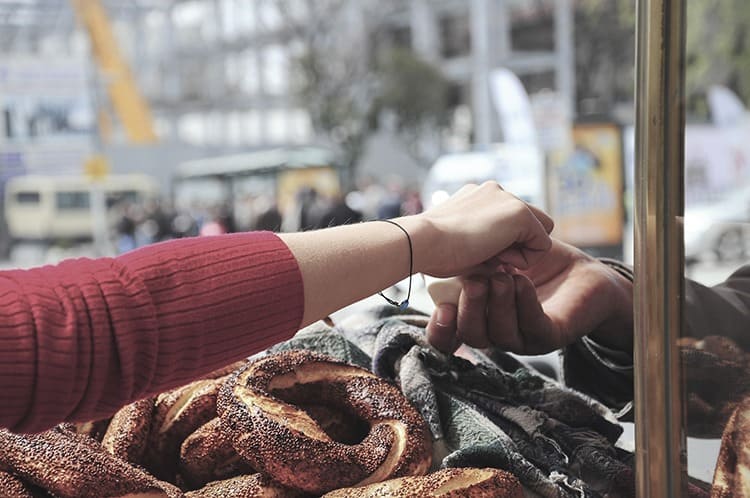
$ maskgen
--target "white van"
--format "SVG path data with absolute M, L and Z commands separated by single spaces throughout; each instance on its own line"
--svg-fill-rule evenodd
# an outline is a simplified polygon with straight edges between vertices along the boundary
M 422 200 L 424 207 L 428 208 L 443 201 L 467 183 L 479 184 L 488 180 L 495 180 L 505 189 L 521 199 L 542 209 L 546 209 L 546 184 L 544 155 L 538 147 L 523 145 L 496 144 L 489 151 L 447 154 L 439 158 L 430 169 L 422 189 Z
M 92 238 L 92 224 L 91 199 L 92 183 L 84 176 L 25 175 L 12 178 L 6 183 L 4 198 L 5 215 L 9 234 L 12 240 L 50 241 L 61 240 L 86 240 Z M 155 179 L 147 175 L 139 174 L 110 175 L 96 184 L 104 191 L 106 202 L 108 209 L 121 200 L 140 203 L 149 198 L 156 198 L 159 194 L 159 186 Z

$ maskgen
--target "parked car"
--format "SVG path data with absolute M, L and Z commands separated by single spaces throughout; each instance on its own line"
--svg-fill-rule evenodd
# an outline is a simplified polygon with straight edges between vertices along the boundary
M 684 228 L 685 261 L 689 264 L 705 259 L 712 258 L 722 261 L 739 261 L 750 256 L 750 183 L 725 195 L 718 201 L 691 206 L 685 209 Z
M 445 200 L 467 183 L 479 184 L 488 180 L 495 180 L 502 185 L 504 189 L 512 193 L 521 199 L 543 209 L 546 209 L 544 159 L 541 150 L 534 146 L 502 144 L 495 144 L 489 151 L 458 153 L 443 155 L 433 164 L 424 183 L 421 195 L 424 207 L 428 208 Z

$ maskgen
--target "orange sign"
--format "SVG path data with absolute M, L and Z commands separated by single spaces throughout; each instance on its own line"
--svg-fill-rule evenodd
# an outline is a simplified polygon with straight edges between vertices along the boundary
M 97 181 L 106 177 L 109 173 L 110 169 L 106 158 L 100 155 L 94 155 L 85 161 L 84 166 L 84 173 L 91 181 Z
M 614 246 L 622 244 L 624 223 L 622 138 L 620 128 L 613 123 L 578 124 L 572 129 L 574 148 L 551 168 L 550 189 L 550 210 L 555 220 L 555 237 L 580 247 L 591 247 Z
M 296 204 L 296 194 L 303 188 L 313 188 L 320 194 L 325 197 L 332 197 L 340 192 L 340 187 L 338 173 L 334 168 L 326 166 L 312 167 L 285 170 L 278 175 L 277 193 L 279 205 L 283 213 L 288 213 L 293 209 Z

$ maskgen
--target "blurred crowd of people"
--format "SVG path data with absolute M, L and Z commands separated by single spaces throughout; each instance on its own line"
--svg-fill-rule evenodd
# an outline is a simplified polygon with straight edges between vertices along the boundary
M 168 202 L 158 199 L 150 199 L 143 203 L 128 201 L 122 201 L 115 206 L 116 218 L 114 225 L 114 236 L 117 253 L 123 253 L 138 247 L 161 241 L 185 236 L 196 235 L 194 219 L 190 218 L 189 223 L 185 224 L 189 217 L 176 213 Z
M 122 202 L 116 206 L 116 220 L 114 226 L 114 236 L 117 253 L 121 253 L 149 244 L 175 238 L 216 235 L 243 231 L 262 230 L 281 232 L 303 231 L 379 219 L 387 219 L 421 212 L 423 207 L 418 189 L 405 186 L 399 180 L 390 180 L 387 185 L 368 179 L 359 183 L 356 189 L 332 195 L 323 194 L 313 187 L 306 186 L 299 189 L 291 206 L 280 206 L 276 198 L 269 194 L 245 195 L 233 202 L 209 203 L 194 201 L 187 208 L 175 209 L 169 201 L 158 199 L 151 199 L 143 203 Z
M 386 187 L 376 182 L 369 180 L 361 182 L 358 188 L 345 193 L 328 196 L 322 194 L 313 188 L 307 187 L 301 189 L 297 192 L 295 206 L 283 221 L 281 226 L 284 231 L 301 231 L 379 219 L 385 219 L 420 213 L 423 207 L 419 193 L 415 188 L 404 188 L 399 181 L 391 181 Z

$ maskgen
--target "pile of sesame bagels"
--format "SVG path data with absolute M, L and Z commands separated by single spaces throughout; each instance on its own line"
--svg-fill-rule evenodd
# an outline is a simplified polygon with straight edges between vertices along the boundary
M 432 463 L 431 435 L 423 418 L 394 385 L 361 368 L 310 351 L 288 351 L 232 366 L 207 378 L 122 408 L 110 420 L 78 425 L 64 424 L 42 434 L 20 435 L 0 430 L 0 496 L 37 497 L 386 497 L 426 496 L 522 498 L 524 493 L 516 477 L 498 469 L 447 469 L 428 474 Z

